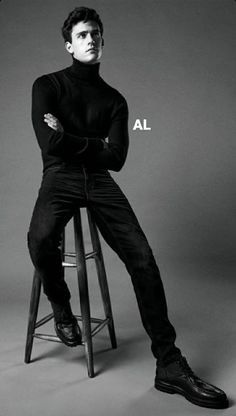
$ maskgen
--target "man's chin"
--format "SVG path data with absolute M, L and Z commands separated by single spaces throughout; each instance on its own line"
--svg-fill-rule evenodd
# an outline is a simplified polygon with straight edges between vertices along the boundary
M 98 60 L 97 56 L 92 56 L 86 59 L 84 59 L 78 58 L 74 56 L 74 58 L 82 63 L 87 64 L 95 64 L 99 62 L 99 58 Z

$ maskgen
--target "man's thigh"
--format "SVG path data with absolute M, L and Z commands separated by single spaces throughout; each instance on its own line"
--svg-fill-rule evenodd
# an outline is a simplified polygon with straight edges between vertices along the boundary
M 113 178 L 108 174 L 98 180 L 91 197 L 89 203 L 100 231 L 107 243 L 116 251 L 123 261 L 135 259 L 138 261 L 138 257 L 141 259 L 152 254 L 149 245 L 131 206 L 123 192 Z
M 48 237 L 59 236 L 75 211 L 76 207 L 82 205 L 82 181 L 76 181 L 74 177 L 64 172 L 59 167 L 48 171 L 44 174 L 38 196 L 33 212 L 32 218 L 30 224 L 30 234 L 33 234 L 34 239 L 41 240 Z

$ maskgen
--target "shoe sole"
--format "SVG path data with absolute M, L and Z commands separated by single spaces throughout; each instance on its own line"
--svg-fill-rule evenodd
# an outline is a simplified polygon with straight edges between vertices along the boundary
M 157 390 L 171 394 L 175 394 L 175 393 L 179 394 L 183 396 L 189 401 L 194 404 L 203 407 L 221 409 L 227 408 L 229 404 L 227 399 L 223 399 L 220 401 L 215 401 L 203 400 L 195 398 L 194 398 L 189 395 L 183 390 L 178 386 L 174 386 L 167 383 L 163 381 L 158 381 L 157 383 L 156 381 L 154 386 Z

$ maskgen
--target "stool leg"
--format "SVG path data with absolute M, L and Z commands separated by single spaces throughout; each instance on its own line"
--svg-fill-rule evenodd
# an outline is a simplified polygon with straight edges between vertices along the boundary
M 32 287 L 30 304 L 29 313 L 28 323 L 27 334 L 25 352 L 25 363 L 30 363 L 33 344 L 35 327 L 37 318 L 41 288 L 41 280 L 36 270 L 34 273 Z
M 65 246 L 66 244 L 65 239 L 66 241 L 65 229 L 64 229 L 61 235 L 60 248 L 61 251 L 62 265 L 65 260 Z M 65 279 L 65 267 L 63 267 L 63 276 Z
M 97 252 L 97 254 L 95 257 L 95 261 L 97 272 L 101 293 L 105 315 L 109 319 L 108 326 L 109 333 L 111 342 L 112 348 L 117 348 L 117 344 L 112 311 L 109 291 L 106 273 L 103 256 L 98 232 L 97 227 L 93 218 L 88 208 L 87 211 L 89 225 L 93 250 Z
M 89 377 L 94 377 L 93 348 L 92 344 L 91 325 L 90 307 L 89 300 L 87 273 L 85 255 L 84 245 L 82 231 L 81 216 L 80 209 L 74 216 L 75 247 L 76 257 L 77 271 L 79 290 L 81 309 L 84 339 L 85 351 L 87 363 L 88 373 Z

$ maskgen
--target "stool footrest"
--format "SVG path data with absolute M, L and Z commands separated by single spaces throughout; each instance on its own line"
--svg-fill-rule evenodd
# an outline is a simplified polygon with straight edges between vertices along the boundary
M 34 333 L 34 338 L 36 338 L 41 339 L 46 341 L 55 342 L 63 344 L 63 343 L 56 335 L 46 334 L 36 333 L 35 335 Z M 82 340 L 82 343 L 80 345 L 84 346 L 85 343 Z
M 62 265 L 63 267 L 67 267 L 70 268 L 68 267 L 75 268 L 78 266 L 74 263 L 64 262 L 63 260 Z
M 42 339 L 43 340 L 55 342 L 62 343 L 62 341 L 55 335 L 47 334 L 35 333 L 33 334 L 34 338 Z
M 98 255 L 98 251 L 93 251 L 86 254 L 85 255 L 85 260 L 90 260 L 88 259 L 94 258 Z M 77 265 L 74 263 L 72 263 L 64 261 L 62 263 L 63 268 L 64 267 L 75 267 L 76 269 Z M 67 252 L 63 254 L 65 255 L 63 256 L 67 257 L 71 257 L 75 258 L 76 256 L 76 254 L 75 253 Z
M 91 318 L 91 323 L 97 323 L 98 325 L 91 331 L 91 335 L 92 337 L 95 335 L 105 327 L 110 322 L 110 318 L 103 319 L 95 318 Z M 61 343 L 61 340 L 55 335 L 39 333 L 35 333 L 32 335 L 36 338 L 48 341 L 56 342 Z M 53 314 L 50 314 L 40 320 L 35 327 L 36 328 L 40 326 L 49 321 L 49 320 L 53 318 Z M 77 320 L 82 321 L 82 317 L 77 315 L 75 315 L 77 319 Z
M 50 314 L 46 316 L 40 320 L 35 324 L 35 328 L 37 328 L 43 325 L 49 321 L 55 316 L 53 315 L 55 314 L 51 313 Z
M 90 252 L 86 254 L 85 255 L 85 260 L 87 260 L 91 258 L 95 258 L 98 254 L 98 252 L 97 251 L 93 251 L 91 252 Z
M 101 321 L 91 332 L 91 336 L 93 336 L 97 334 L 100 330 L 102 330 L 105 325 L 108 325 L 109 321 L 110 323 L 110 318 L 105 318 L 107 319 L 101 320 Z
M 100 318 L 90 317 L 91 324 L 92 323 L 100 323 L 104 322 L 104 319 Z M 75 316 L 77 320 L 82 321 L 82 316 L 80 315 L 73 315 Z M 108 319 L 109 321 L 109 318 Z

